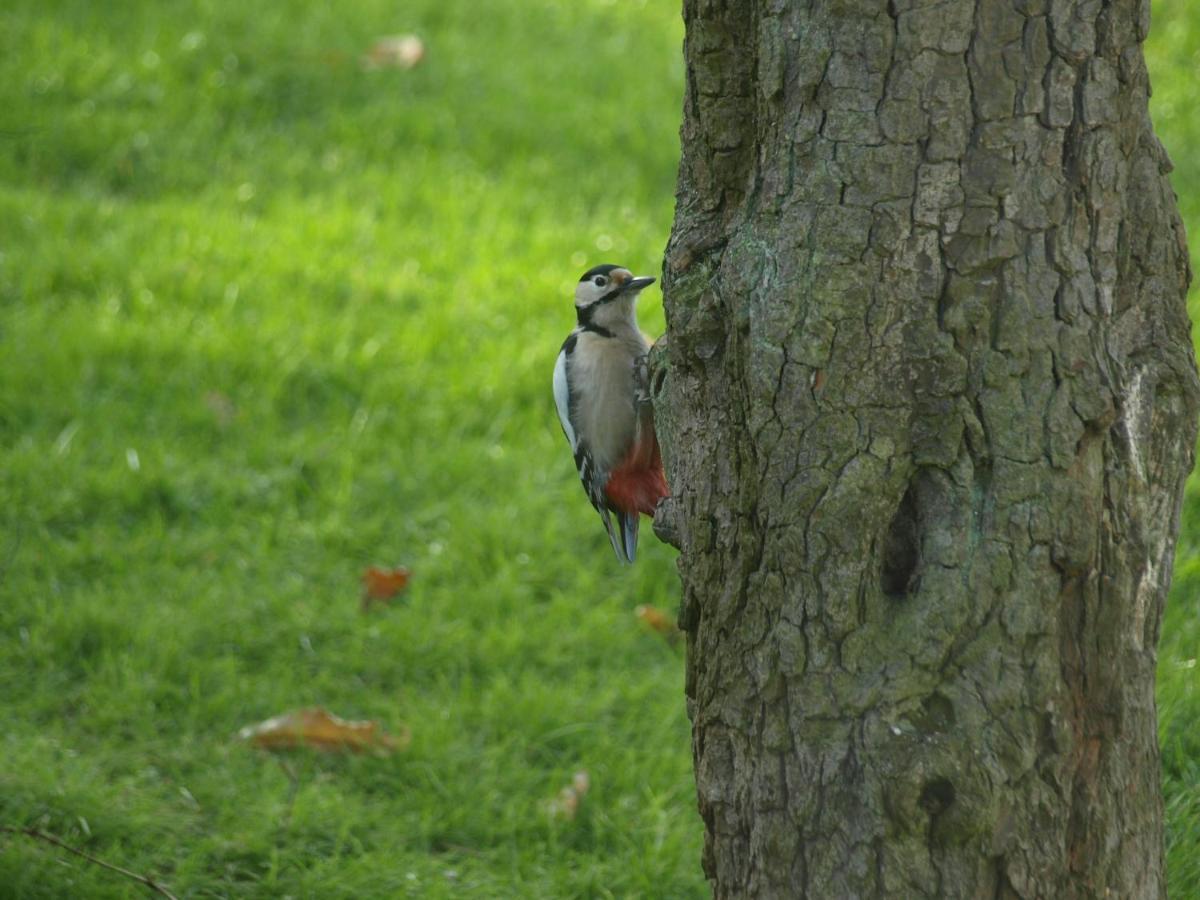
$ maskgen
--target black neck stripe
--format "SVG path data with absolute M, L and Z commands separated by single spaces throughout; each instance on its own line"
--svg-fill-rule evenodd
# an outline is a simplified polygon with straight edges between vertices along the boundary
M 598 308 L 618 299 L 625 293 L 623 287 L 619 287 L 582 308 L 577 308 L 578 323 L 582 326 L 586 327 L 591 325 L 595 312 Z M 589 330 L 596 330 L 596 328 L 589 328 Z
M 596 310 L 618 298 L 623 292 L 618 288 L 585 306 L 576 308 L 576 316 L 581 329 L 606 337 L 612 337 L 612 332 L 601 325 L 595 324 Z
M 610 337 L 614 336 L 612 331 L 597 324 L 594 321 L 595 310 L 599 303 L 594 303 L 586 307 L 577 309 L 577 319 L 579 330 L 588 331 L 604 337 Z

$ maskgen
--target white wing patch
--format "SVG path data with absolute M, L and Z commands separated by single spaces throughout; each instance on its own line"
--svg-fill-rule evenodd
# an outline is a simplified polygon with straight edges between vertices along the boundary
M 565 349 L 559 353 L 555 366 L 553 376 L 553 390 L 558 416 L 563 430 L 570 444 L 573 452 L 577 447 L 577 437 L 570 421 L 570 396 L 566 370 L 567 362 L 567 354 Z

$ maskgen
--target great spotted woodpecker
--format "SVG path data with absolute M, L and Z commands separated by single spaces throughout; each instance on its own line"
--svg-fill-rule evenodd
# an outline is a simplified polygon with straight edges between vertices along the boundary
M 585 271 L 575 290 L 577 324 L 564 343 L 555 364 L 553 383 L 555 401 L 562 428 L 570 444 L 583 487 L 602 520 L 619 561 L 631 562 L 635 559 L 640 512 L 652 516 L 659 501 L 669 495 L 645 380 L 645 359 L 651 344 L 637 326 L 635 306 L 639 292 L 656 280 L 652 277 L 636 277 L 626 268 L 606 263 Z M 609 513 L 616 517 L 615 529 Z

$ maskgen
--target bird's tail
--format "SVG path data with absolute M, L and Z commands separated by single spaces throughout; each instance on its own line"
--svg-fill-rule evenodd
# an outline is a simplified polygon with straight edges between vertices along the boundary
M 631 563 L 633 559 L 633 552 L 636 548 L 636 538 L 637 530 L 636 513 L 631 515 L 634 520 L 632 545 L 628 539 L 628 527 L 625 520 L 631 516 L 616 510 L 611 511 L 617 520 L 617 527 L 613 525 L 609 508 L 599 507 L 602 520 L 614 551 L 619 561 L 623 563 Z
M 636 510 L 632 512 L 617 512 L 616 517 L 619 525 L 623 555 L 619 548 L 617 554 L 624 562 L 633 563 L 635 559 L 638 539 L 639 521 L 639 514 Z

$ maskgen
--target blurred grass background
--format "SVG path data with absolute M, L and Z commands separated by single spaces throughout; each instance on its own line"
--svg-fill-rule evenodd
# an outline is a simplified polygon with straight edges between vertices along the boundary
M 575 321 L 570 296 L 580 270 L 611 259 L 657 274 L 672 212 L 682 74 L 679 11 L 664 4 L 577 2 L 353 4 L 20 0 L 0 6 L 0 666 L 0 821 L 40 826 L 190 896 L 692 896 L 704 893 L 679 651 L 641 627 L 632 610 L 639 603 L 676 604 L 673 555 L 647 532 L 639 566 L 620 569 L 577 483 L 548 391 L 555 353 Z M 296 798 L 281 767 L 233 739 L 238 727 L 308 703 L 413 733 L 411 749 L 392 758 L 298 758 Z M 124 898 L 139 887 L 42 844 L 0 836 L 0 896 Z M 390 609 L 359 613 L 359 574 L 368 563 L 405 564 L 414 571 L 410 594 Z M 429 54 L 413 71 L 363 71 L 359 58 L 381 34 L 419 33 Z M 582 768 L 592 785 L 575 822 L 553 823 L 541 808 Z M 663 329 L 657 291 L 643 301 L 647 330 Z
M 681 25 L 676 3 L 598 0 L 349 4 L 10 0 L 0 8 L 0 749 L 0 823 L 36 825 L 190 896 L 705 897 L 679 651 L 638 625 L 635 604 L 676 604 L 673 554 L 646 531 L 638 566 L 619 569 L 579 489 L 552 410 L 548 372 L 573 316 L 568 297 L 580 270 L 606 260 L 656 275 L 671 220 L 682 88 Z M 1162 646 L 1159 690 L 1173 896 L 1200 896 L 1200 711 L 1195 664 L 1200 627 L 1200 487 L 1192 483 Z M 1200 229 L 1200 116 L 1194 107 L 1200 24 L 1189 0 L 1158 0 L 1148 53 L 1155 89 L 1153 108 L 1192 235 Z M 412 747 L 391 759 L 297 756 L 295 788 L 281 767 L 233 739 L 238 727 L 308 703 L 413 732 Z M 137 885 L 41 844 L 0 836 L 0 895 L 36 898 L 133 896 Z M 368 563 L 408 564 L 414 584 L 402 603 L 364 615 L 358 609 L 358 575 Z M 363 71 L 358 60 L 377 37 L 403 31 L 422 35 L 429 54 L 414 70 Z M 542 807 L 581 768 L 593 784 L 574 822 L 550 821 Z M 663 329 L 657 287 L 642 299 L 643 327 Z

